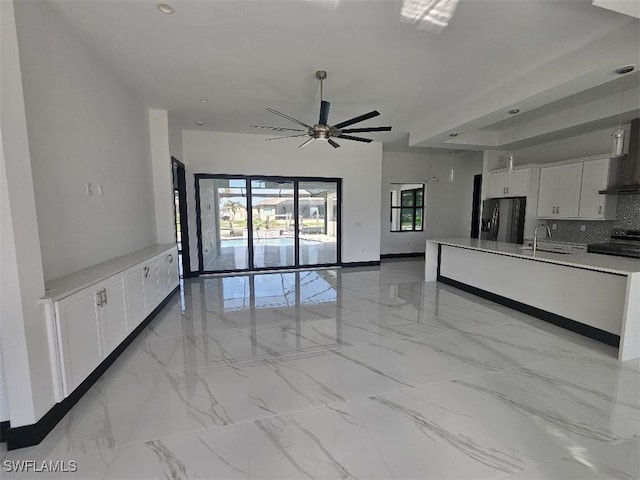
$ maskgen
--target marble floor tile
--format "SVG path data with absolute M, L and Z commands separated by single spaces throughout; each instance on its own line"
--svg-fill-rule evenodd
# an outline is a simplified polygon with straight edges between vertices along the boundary
M 640 478 L 640 361 L 617 362 L 616 349 L 446 285 L 424 281 L 424 260 L 384 261 L 381 266 L 187 279 L 181 296 L 175 296 L 39 446 L 13 451 L 0 448 L 2 463 L 24 460 L 77 461 L 76 474 L 51 474 L 55 478 L 306 478 L 489 479 Z M 1 478 L 29 478 L 4 470 Z
M 507 477 L 508 480 L 536 480 L 544 478 L 549 479 L 579 480 L 602 479 L 635 480 L 640 478 L 640 436 L 635 437 L 588 451 L 581 449 L 576 449 L 571 455 Z

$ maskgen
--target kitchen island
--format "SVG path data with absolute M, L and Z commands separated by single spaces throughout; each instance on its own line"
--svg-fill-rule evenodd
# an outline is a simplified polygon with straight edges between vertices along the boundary
M 617 347 L 620 361 L 640 358 L 640 259 L 586 253 L 564 254 L 528 250 L 521 245 L 476 239 L 454 238 L 450 239 L 427 240 L 425 258 L 425 280 L 443 282 Z

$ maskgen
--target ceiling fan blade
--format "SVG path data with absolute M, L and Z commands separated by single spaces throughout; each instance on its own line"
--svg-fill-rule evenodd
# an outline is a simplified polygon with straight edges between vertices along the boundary
M 374 140 L 370 139 L 361 137 L 359 137 L 348 135 L 342 135 L 342 134 L 338 136 L 338 138 L 342 138 L 344 139 L 357 141 L 366 143 L 370 143 Z
M 366 127 L 358 128 L 346 129 L 342 129 L 341 132 L 346 133 L 356 133 L 361 132 L 359 133 L 370 132 L 391 131 L 392 127 L 391 126 L 388 126 L 384 127 Z
M 271 108 L 267 108 L 266 110 L 272 113 L 280 116 L 292 122 L 305 127 L 310 130 L 312 127 L 294 118 L 282 113 L 275 110 Z
M 321 101 L 321 105 L 319 119 L 319 124 L 323 125 L 327 125 L 329 116 L 330 104 L 330 102 L 326 101 L 322 100 L 324 101 Z
M 292 135 L 286 136 L 277 137 L 265 139 L 265 141 L 275 140 L 289 138 L 293 138 L 298 137 L 307 136 L 309 135 L 305 133 L 305 134 Z
M 310 138 L 300 145 L 299 146 L 298 148 L 302 148 L 307 146 L 310 143 L 316 139 L 313 137 L 312 137 Z
M 337 129 L 340 129 L 356 123 L 370 119 L 380 115 L 380 113 L 374 110 L 368 113 L 358 116 L 335 125 L 333 127 Z
M 339 148 L 341 146 L 338 143 L 333 140 L 329 138 L 327 141 L 329 144 L 335 148 Z
M 289 131 L 302 132 L 306 132 L 306 130 L 298 129 L 294 129 L 282 127 L 263 126 L 259 125 L 251 125 L 251 127 L 255 128 L 268 129 L 274 131 Z

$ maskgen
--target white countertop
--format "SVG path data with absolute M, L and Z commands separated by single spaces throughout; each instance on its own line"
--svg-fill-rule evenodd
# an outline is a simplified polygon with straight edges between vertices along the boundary
M 448 238 L 446 239 L 432 239 L 426 240 L 434 243 L 459 247 L 526 259 L 536 261 L 583 268 L 617 274 L 628 275 L 640 272 L 640 259 L 589 253 L 560 254 L 548 252 L 537 251 L 534 257 L 532 250 L 521 250 L 522 245 L 484 240 L 465 238 Z
M 40 299 L 47 301 L 57 301 L 90 286 L 100 282 L 131 267 L 155 256 L 168 251 L 176 246 L 175 244 L 156 244 L 143 249 L 82 270 L 50 281 L 45 283 L 45 295 Z

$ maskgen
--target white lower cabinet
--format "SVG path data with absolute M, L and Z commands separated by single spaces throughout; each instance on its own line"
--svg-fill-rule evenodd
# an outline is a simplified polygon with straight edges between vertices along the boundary
M 101 346 L 98 322 L 97 305 L 97 291 L 91 288 L 79 292 L 63 299 L 56 303 L 57 330 L 60 359 L 62 366 L 61 370 L 64 396 L 68 396 L 101 362 Z
M 56 353 L 60 375 L 57 384 L 64 397 L 70 395 L 127 337 L 169 294 L 177 283 L 177 253 L 174 247 L 161 250 L 156 246 L 136 253 L 141 257 L 146 253 L 139 263 L 130 260 L 130 256 L 119 265 L 125 265 L 105 278 L 104 273 L 106 263 L 95 267 L 98 277 L 95 283 L 87 285 L 88 271 L 80 273 L 74 290 L 72 276 L 52 282 L 46 286 L 52 292 L 57 292 L 57 296 L 42 298 L 47 312 L 46 317 L 52 321 L 49 339 L 52 351 Z M 148 251 L 154 252 L 150 259 Z M 159 280 L 163 285 L 159 290 Z M 117 263 L 119 259 L 111 261 Z
M 125 288 L 125 297 L 127 326 L 127 330 L 132 331 L 143 321 L 146 316 L 145 307 L 144 287 L 143 276 L 143 267 L 137 266 L 126 272 L 124 276 Z
M 161 296 L 165 296 L 171 292 L 179 283 L 178 267 L 177 262 L 178 258 L 177 253 L 177 248 L 168 253 L 157 258 L 158 274 L 158 285 Z
M 148 314 L 159 304 L 160 298 L 158 286 L 158 277 L 157 258 L 153 258 L 153 259 L 144 263 L 142 267 L 143 275 L 144 297 L 145 313 Z
M 124 288 L 124 278 L 121 274 L 116 277 L 113 277 L 108 281 L 104 283 L 100 291 L 103 292 L 102 302 L 98 302 L 98 311 L 99 324 L 101 328 L 103 359 L 120 344 L 126 337 L 128 332 L 127 327 Z

